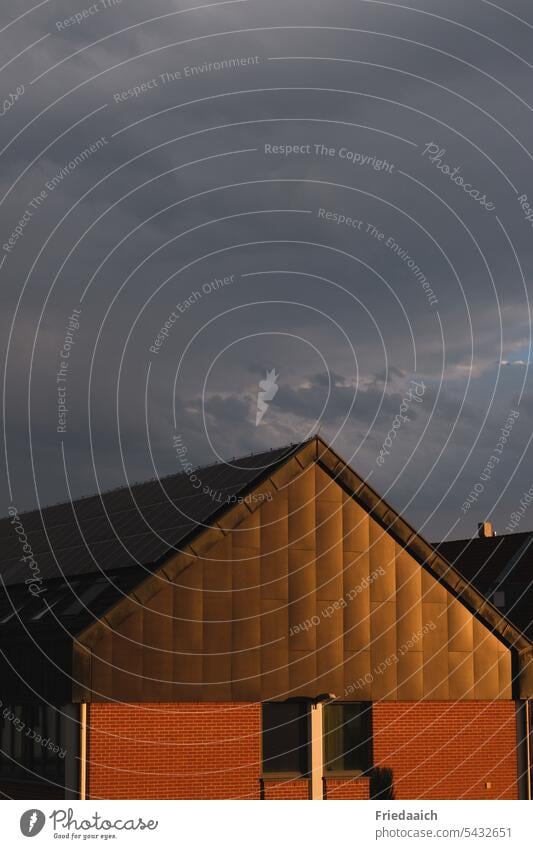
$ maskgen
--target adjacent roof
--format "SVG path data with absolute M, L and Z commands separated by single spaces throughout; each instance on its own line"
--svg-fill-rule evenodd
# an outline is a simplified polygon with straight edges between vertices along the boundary
M 533 638 L 533 534 L 528 532 L 498 536 L 449 541 L 435 544 L 436 549 L 485 596 L 493 601 L 517 627 L 531 639 Z
M 142 564 L 154 564 L 170 550 L 179 547 L 181 541 L 210 520 L 218 510 L 235 503 L 239 493 L 258 480 L 261 476 L 297 451 L 300 443 L 275 450 L 194 469 L 195 478 L 185 472 L 61 504 L 23 514 L 21 518 L 42 577 L 47 580 L 59 577 L 78 577 L 91 572 L 107 572 Z M 0 520 L 1 573 L 5 585 L 24 583 L 26 576 L 20 562 L 20 544 L 10 518 Z
M 155 569 L 169 555 L 181 549 L 192 536 L 233 505 L 265 476 L 299 450 L 303 442 L 277 449 L 195 469 L 193 474 L 185 472 L 22 514 L 19 518 L 46 590 L 40 597 L 32 597 L 26 583 L 32 576 L 31 569 L 21 561 L 21 544 L 10 517 L 0 520 L 0 579 L 6 590 L 0 587 L 0 624 L 4 631 L 20 619 L 43 626 L 51 619 L 64 621 L 72 633 L 105 611 Z

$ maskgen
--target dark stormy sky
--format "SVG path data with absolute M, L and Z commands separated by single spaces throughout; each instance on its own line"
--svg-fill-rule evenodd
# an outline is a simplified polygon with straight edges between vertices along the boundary
M 530 316 L 533 234 L 527 203 L 533 207 L 533 8 L 528 0 L 412 0 L 404 3 L 360 0 L 235 0 L 210 3 L 191 0 L 63 0 L 3 0 L 0 11 L 1 313 L 3 384 L 2 513 L 13 503 L 20 510 L 182 470 L 174 439 L 179 436 L 189 462 L 202 464 L 296 441 L 318 431 L 430 540 L 474 535 L 478 521 L 490 518 L 501 533 L 533 483 L 531 433 Z M 274 368 L 273 398 L 256 425 L 258 394 Z M 533 527 L 533 507 L 521 517 L 520 531 Z

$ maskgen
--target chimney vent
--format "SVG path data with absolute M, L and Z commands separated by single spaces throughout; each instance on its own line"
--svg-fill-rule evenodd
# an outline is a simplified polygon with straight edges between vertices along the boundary
M 493 537 L 497 535 L 493 529 L 492 522 L 486 521 L 478 524 L 478 536 L 481 538 Z

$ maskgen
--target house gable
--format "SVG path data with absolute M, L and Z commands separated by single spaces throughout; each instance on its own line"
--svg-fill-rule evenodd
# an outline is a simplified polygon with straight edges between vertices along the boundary
M 461 579 L 446 563 L 433 562 L 433 569 L 415 555 L 424 544 L 411 530 L 404 542 L 398 537 L 399 518 L 347 467 L 318 439 L 302 447 L 292 458 L 190 543 L 103 618 L 78 636 L 74 652 L 75 698 L 93 701 L 112 699 L 137 702 L 172 701 L 259 701 L 331 693 L 345 700 L 383 700 L 512 699 L 512 650 L 500 634 L 492 633 L 491 622 L 469 608 L 468 600 L 482 606 L 484 600 L 456 598 L 462 590 Z M 448 581 L 438 569 L 449 571 Z

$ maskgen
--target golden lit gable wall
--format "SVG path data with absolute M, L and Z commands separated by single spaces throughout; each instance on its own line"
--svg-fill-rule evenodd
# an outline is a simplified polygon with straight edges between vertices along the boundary
M 107 698 L 136 702 L 175 701 L 259 701 L 330 692 L 347 700 L 400 700 L 511 699 L 511 651 L 387 533 L 316 462 L 304 467 L 294 458 L 259 489 L 264 499 L 251 514 L 246 504 L 235 507 L 217 529 L 205 533 L 211 547 L 199 557 L 189 551 L 174 558 L 174 566 L 147 582 L 134 598 L 82 638 L 87 649 L 76 651 L 80 698 L 97 701 Z M 234 527 L 235 513 L 243 520 Z

